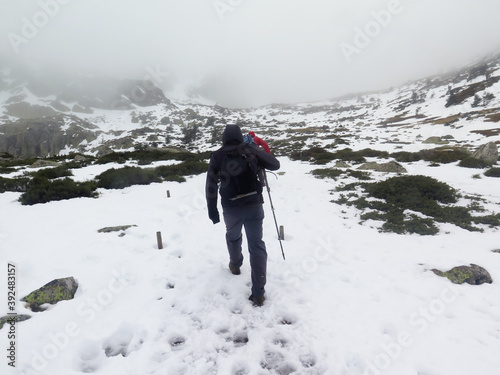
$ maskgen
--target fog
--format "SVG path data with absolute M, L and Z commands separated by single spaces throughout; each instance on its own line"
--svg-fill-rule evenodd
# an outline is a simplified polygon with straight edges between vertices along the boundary
M 201 94 L 222 106 L 253 106 L 275 103 L 322 100 L 350 93 L 383 89 L 460 67 L 487 54 L 500 51 L 500 2 L 496 0 L 214 0 L 62 0 L 12 1 L 2 0 L 0 7 L 0 62 L 5 66 L 10 64 L 51 77 L 50 70 L 60 77 L 64 74 L 92 74 L 141 79 L 148 78 L 171 95 L 187 92 Z

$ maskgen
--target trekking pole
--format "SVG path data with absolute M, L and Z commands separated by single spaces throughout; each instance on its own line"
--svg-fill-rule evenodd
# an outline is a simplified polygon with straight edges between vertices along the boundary
M 276 227 L 279 241 L 283 258 L 285 261 L 285 256 L 283 248 L 282 243 L 280 232 L 279 230 L 277 221 L 274 208 L 271 197 L 269 184 L 267 179 L 267 175 L 265 169 L 263 169 L 263 173 L 266 187 L 268 192 L 269 198 L 270 203 L 273 214 L 274 220 Z

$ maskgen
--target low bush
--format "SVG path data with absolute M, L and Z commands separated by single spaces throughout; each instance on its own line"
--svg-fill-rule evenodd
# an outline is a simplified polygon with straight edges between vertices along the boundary
M 156 174 L 154 169 L 144 169 L 137 167 L 132 167 L 126 166 L 126 167 L 118 169 L 113 168 L 106 171 L 97 176 L 97 185 L 99 188 L 112 189 L 120 189 L 134 185 L 147 185 L 156 182 L 161 182 L 161 178 Z
M 93 182 L 84 182 L 82 183 L 76 182 L 69 178 L 62 179 L 51 181 L 45 177 L 35 176 L 30 182 L 27 189 L 18 200 L 24 205 L 32 205 L 40 203 L 46 203 L 52 201 L 56 201 L 70 199 L 80 197 L 96 197 L 97 193 L 95 192 L 97 185 Z
M 325 164 L 332 160 L 336 158 L 335 154 L 329 152 L 323 148 L 319 147 L 313 147 L 308 150 L 296 151 L 291 153 L 290 158 L 293 160 L 308 161 L 312 161 L 316 164 Z
M 347 175 L 356 178 L 360 180 L 371 180 L 370 173 L 362 171 L 354 170 L 343 170 L 335 168 L 324 168 L 312 170 L 312 175 L 318 178 L 330 178 L 335 179 L 342 175 Z
M 163 178 L 169 181 L 179 181 L 180 176 L 196 175 L 204 173 L 208 170 L 208 165 L 206 162 L 196 161 L 186 161 L 181 163 L 173 165 L 165 166 L 160 166 L 155 168 L 155 172 L 158 176 Z M 182 177 L 180 180 L 185 181 Z
M 500 168 L 496 167 L 492 168 L 491 168 L 484 173 L 485 176 L 492 177 L 500 177 Z
M 438 229 L 434 221 L 453 224 L 470 231 L 482 231 L 472 224 L 481 224 L 493 226 L 500 226 L 500 215 L 472 216 L 471 213 L 482 209 L 477 202 L 466 207 L 451 205 L 457 202 L 459 195 L 457 191 L 448 185 L 426 176 L 403 176 L 399 177 L 393 177 L 381 182 L 373 183 L 351 184 L 336 191 L 354 190 L 360 185 L 368 195 L 359 197 L 354 200 L 337 202 L 353 206 L 360 210 L 371 210 L 361 215 L 362 220 L 372 219 L 385 221 L 380 230 L 398 233 L 415 233 L 423 235 L 430 235 L 438 233 Z M 425 216 L 422 217 L 411 212 L 419 212 Z M 366 197 L 375 198 L 370 200 Z
M 412 153 L 403 151 L 390 154 L 396 161 L 401 162 L 413 162 L 423 160 L 435 163 L 445 164 L 454 162 L 468 158 L 470 154 L 465 149 L 457 147 L 440 147 L 440 148 L 420 150 L 420 151 Z
M 32 175 L 39 177 L 45 178 L 51 180 L 49 179 L 54 179 L 64 177 L 68 177 L 73 175 L 73 173 L 69 170 L 67 166 L 59 166 L 57 167 L 40 169 Z
M 347 148 L 333 152 L 330 152 L 321 147 L 313 147 L 307 150 L 297 151 L 293 152 L 290 156 L 292 160 L 312 161 L 316 164 L 325 164 L 335 159 L 357 163 L 362 163 L 366 162 L 366 157 L 370 157 L 385 158 L 389 157 L 389 153 L 382 151 L 373 150 L 369 148 L 357 151 Z
M 22 192 L 26 191 L 29 182 L 29 178 L 17 178 L 13 179 L 0 177 L 0 193 L 3 193 L 8 191 L 15 192 Z
M 423 202 L 434 201 L 444 203 L 456 203 L 458 196 L 457 191 L 448 185 L 426 176 L 402 176 L 400 177 L 393 177 L 381 182 L 365 185 L 365 188 L 369 195 L 377 198 L 386 200 L 390 204 L 401 206 L 408 209 L 417 210 Z
M 185 151 L 158 149 L 154 150 L 139 150 L 128 152 L 113 152 L 105 155 L 97 159 L 96 164 L 117 163 L 122 164 L 129 160 L 136 160 L 139 165 L 147 165 L 157 161 L 169 160 L 190 161 L 203 160 L 206 156 Z
M 330 178 L 334 179 L 338 177 L 344 173 L 344 171 L 339 169 L 327 168 L 323 168 L 325 169 L 316 169 L 311 171 L 312 175 L 318 178 Z
M 487 168 L 489 165 L 483 161 L 479 159 L 470 156 L 460 161 L 459 165 L 460 167 L 471 168 L 479 168 L 477 169 Z

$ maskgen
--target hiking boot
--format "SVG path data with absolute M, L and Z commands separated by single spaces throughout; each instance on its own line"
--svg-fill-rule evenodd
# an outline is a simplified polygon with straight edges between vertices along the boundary
M 251 300 L 254 306 L 262 307 L 264 303 L 265 299 L 265 297 L 264 295 L 258 296 L 251 295 L 249 298 L 250 302 Z
M 232 274 L 235 275 L 240 275 L 241 271 L 240 273 L 240 267 L 237 267 L 235 266 L 231 263 L 229 263 L 229 268 Z

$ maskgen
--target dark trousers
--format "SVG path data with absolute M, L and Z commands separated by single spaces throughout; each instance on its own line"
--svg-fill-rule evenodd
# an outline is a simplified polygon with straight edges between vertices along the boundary
M 223 214 L 226 227 L 226 240 L 231 264 L 240 268 L 243 262 L 242 245 L 242 226 L 244 226 L 247 239 L 250 258 L 252 286 L 252 295 L 259 296 L 265 293 L 264 287 L 266 283 L 267 257 L 266 246 L 262 239 L 263 233 L 263 229 L 262 225 L 264 217 L 264 211 L 261 205 L 246 207 L 231 207 L 223 209 Z

